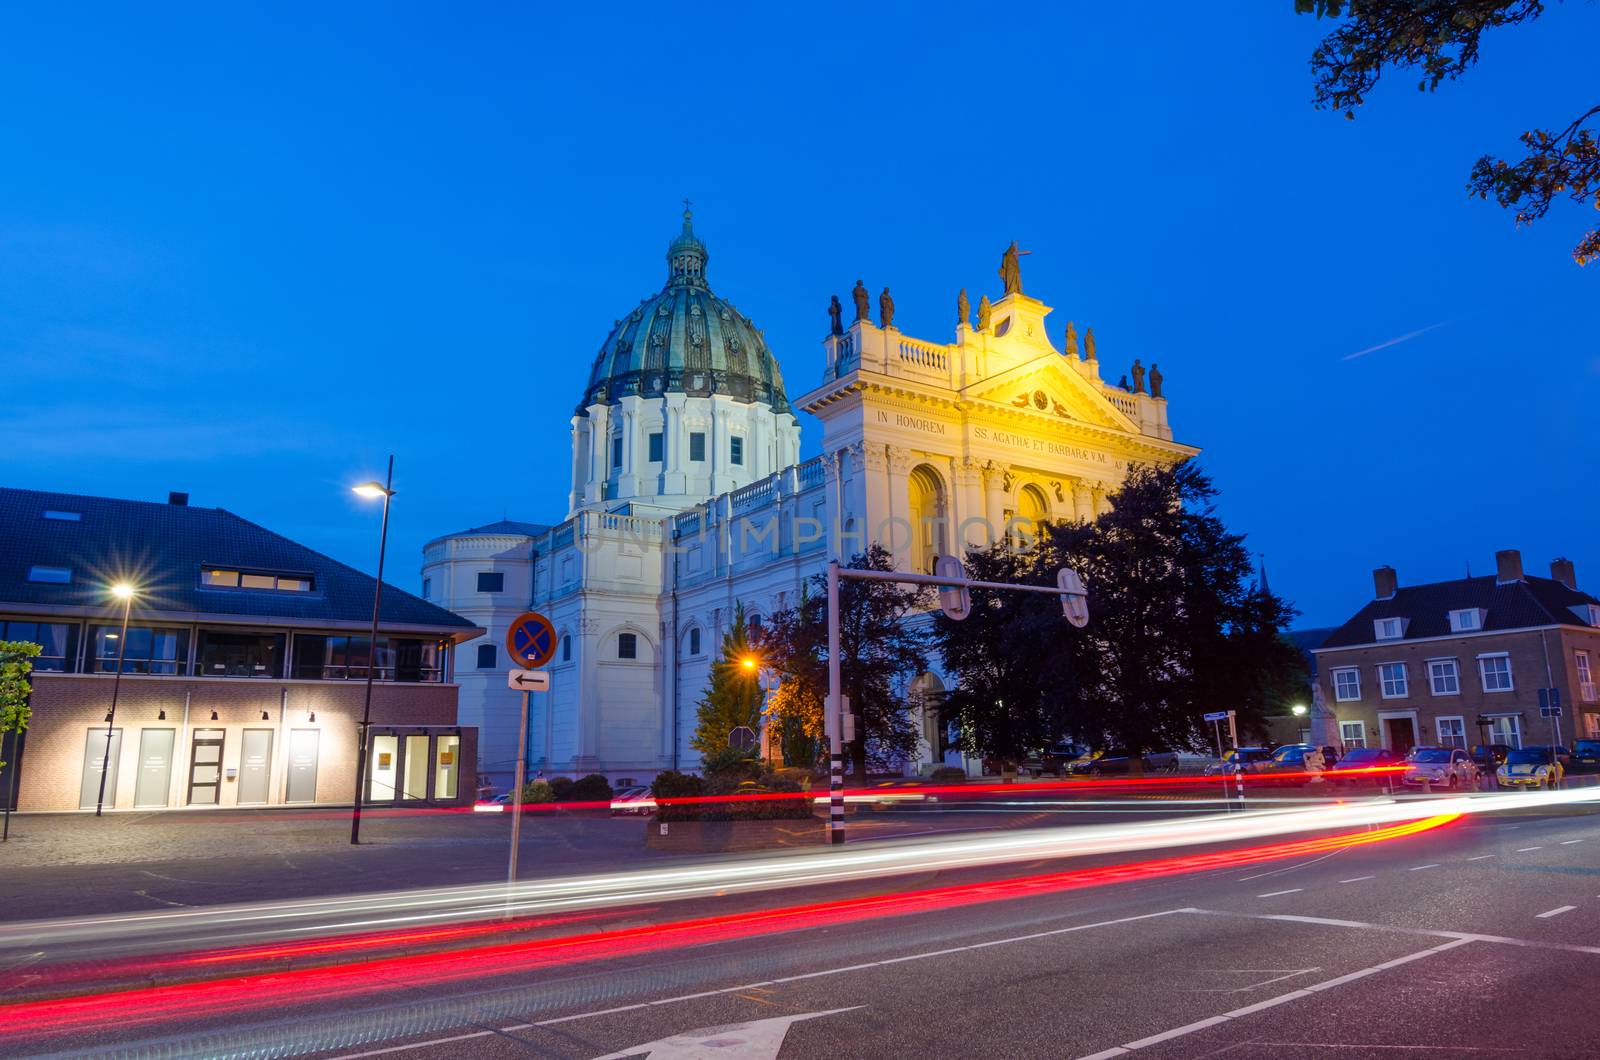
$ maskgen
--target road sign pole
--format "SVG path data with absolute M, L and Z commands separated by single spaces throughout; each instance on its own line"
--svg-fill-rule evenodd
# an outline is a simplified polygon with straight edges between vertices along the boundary
M 528 720 L 531 704 L 531 693 L 525 690 L 522 695 L 522 709 L 519 727 L 517 754 L 511 802 L 513 812 L 508 869 L 508 914 L 511 897 L 509 890 L 514 885 L 517 878 L 521 823 L 522 790 L 524 782 Z
M 830 771 L 829 840 L 830 844 L 842 844 L 844 840 L 844 819 L 841 705 L 842 701 L 839 615 L 839 562 L 831 559 L 827 569 L 828 657 L 829 692 L 826 710 L 825 729 L 828 742 Z

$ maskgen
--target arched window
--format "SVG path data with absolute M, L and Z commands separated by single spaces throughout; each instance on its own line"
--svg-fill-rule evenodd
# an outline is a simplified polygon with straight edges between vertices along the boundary
M 1018 547 L 1029 545 L 1038 538 L 1042 529 L 1041 524 L 1050 518 L 1048 503 L 1042 491 L 1034 484 L 1023 485 L 1018 494 L 1013 534 Z
M 948 511 L 943 483 L 937 473 L 927 465 L 918 465 L 909 476 L 909 518 L 912 536 L 911 563 L 913 570 L 932 573 L 935 556 L 945 552 Z

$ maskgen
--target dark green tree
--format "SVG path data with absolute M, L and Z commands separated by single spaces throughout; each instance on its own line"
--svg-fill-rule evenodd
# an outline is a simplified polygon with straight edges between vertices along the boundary
M 33 659 L 42 652 L 41 645 L 31 642 L 0 641 L 0 754 L 8 744 L 15 749 L 21 733 L 27 729 L 31 719 L 31 684 L 28 680 L 33 668 Z M 10 809 L 15 790 L 16 766 L 7 769 L 8 789 L 0 792 L 0 801 L 4 807 L 3 837 L 9 839 Z M 0 761 L 0 768 L 8 764 Z
M 1013 760 L 1063 737 L 1127 749 L 1137 770 L 1142 752 L 1170 747 L 1194 747 L 1202 737 L 1201 714 L 1213 710 L 1235 708 L 1245 731 L 1260 727 L 1266 710 L 1280 707 L 1304 687 L 1303 661 L 1282 630 L 1294 613 L 1288 604 L 1252 583 L 1252 561 L 1241 536 L 1228 531 L 1214 512 L 1215 488 L 1197 466 L 1186 462 L 1171 468 L 1134 467 L 1111 501 L 1111 510 L 1091 523 L 1050 524 L 1031 552 L 1009 557 L 996 550 L 971 556 L 970 568 L 986 578 L 1052 584 L 1061 566 L 1079 570 L 1089 591 L 1090 624 L 1082 631 L 1068 625 L 1055 599 L 1029 594 L 974 592 L 974 614 L 962 622 L 937 620 L 938 648 L 959 685 L 947 701 L 961 727 L 966 752 Z
M 735 727 L 746 726 L 759 731 L 763 697 L 758 668 L 745 665 L 757 657 L 751 642 L 742 604 L 736 606 L 732 624 L 723 638 L 720 658 L 713 664 L 711 682 L 697 707 L 697 725 L 689 744 L 705 757 L 729 747 L 729 735 Z
M 1545 12 L 1543 0 L 1295 0 L 1296 11 L 1343 21 L 1319 44 L 1311 59 L 1317 107 L 1341 111 L 1350 119 L 1377 85 L 1385 69 L 1419 71 L 1418 90 L 1433 91 L 1443 82 L 1457 80 L 1478 62 L 1481 36 L 1487 30 L 1531 22 Z M 1514 210 L 1519 226 L 1543 217 L 1557 198 L 1564 196 L 1578 203 L 1600 206 L 1600 142 L 1596 138 L 1600 106 L 1591 106 L 1559 131 L 1533 129 L 1520 134 L 1527 154 L 1513 163 L 1485 154 L 1474 164 L 1467 187 L 1469 193 Z M 1600 227 L 1589 229 L 1572 253 L 1580 266 L 1600 255 Z
M 915 752 L 918 730 L 908 707 L 907 687 L 928 668 L 926 624 L 921 615 L 930 602 L 930 594 L 913 586 L 885 582 L 842 579 L 840 586 L 841 685 L 855 717 L 858 740 L 847 749 L 854 775 L 864 777 L 869 766 L 883 768 Z M 793 724 L 799 746 L 822 731 L 822 711 L 828 689 L 826 577 L 814 576 L 796 607 L 775 614 L 762 637 L 762 651 L 767 665 L 780 675 L 780 687 L 774 694 L 774 710 L 782 712 L 786 743 Z M 850 561 L 852 569 L 893 570 L 893 556 L 876 544 Z

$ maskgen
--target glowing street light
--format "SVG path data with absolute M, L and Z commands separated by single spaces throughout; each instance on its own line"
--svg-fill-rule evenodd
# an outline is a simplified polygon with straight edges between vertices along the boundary
M 136 594 L 136 589 L 129 581 L 118 581 L 109 587 L 110 595 L 124 603 L 120 630 L 116 637 L 118 644 L 117 661 L 110 707 L 106 717 L 107 726 L 96 810 L 96 817 L 102 816 L 107 777 L 109 772 L 109 755 L 114 729 L 114 722 L 127 643 L 127 634 L 132 600 Z
M 1306 715 L 1308 709 L 1305 705 L 1299 704 L 1291 705 L 1291 712 L 1294 716 L 1298 717 Z
M 377 643 L 386 542 L 390 503 L 395 492 L 392 488 L 392 476 L 394 459 L 391 453 L 385 482 L 370 481 L 352 487 L 353 492 L 366 499 L 383 499 L 383 506 L 380 533 L 380 545 L 371 624 L 363 717 L 358 735 L 358 751 L 351 835 L 351 844 L 358 844 L 362 798 L 369 755 L 369 728 L 374 676 L 378 663 Z

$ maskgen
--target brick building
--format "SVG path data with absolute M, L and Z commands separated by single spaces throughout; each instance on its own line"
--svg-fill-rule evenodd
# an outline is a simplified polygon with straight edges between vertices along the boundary
M 1386 566 L 1374 570 L 1374 598 L 1315 649 L 1324 700 L 1335 713 L 1343 746 L 1381 746 L 1402 751 L 1420 743 L 1464 747 L 1479 743 L 1537 744 L 1553 742 L 1553 726 L 1539 711 L 1539 689 L 1558 688 L 1564 713 L 1560 720 L 1561 740 L 1600 736 L 1600 697 L 1595 684 L 1600 661 L 1600 600 L 1578 589 L 1573 563 L 1559 558 L 1550 563 L 1550 578 L 1527 576 L 1518 550 L 1496 552 L 1496 574 L 1409 587 L 1400 586 L 1396 570 Z
M 0 640 L 37 642 L 30 727 L 16 748 L 6 746 L 0 793 L 22 811 L 94 808 L 104 771 L 107 808 L 220 807 L 298 803 L 349 803 L 353 796 L 358 726 L 364 703 L 375 579 L 221 509 L 191 507 L 182 493 L 163 504 L 0 488 Z M 469 621 L 386 584 L 383 591 L 372 713 L 372 753 L 366 798 L 376 803 L 469 802 L 475 794 L 476 729 L 459 727 L 453 667 L 454 645 L 483 633 Z M 120 629 L 123 605 L 109 590 L 119 581 L 134 586 L 125 638 Z M 123 667 L 114 720 L 107 724 L 119 654 Z

